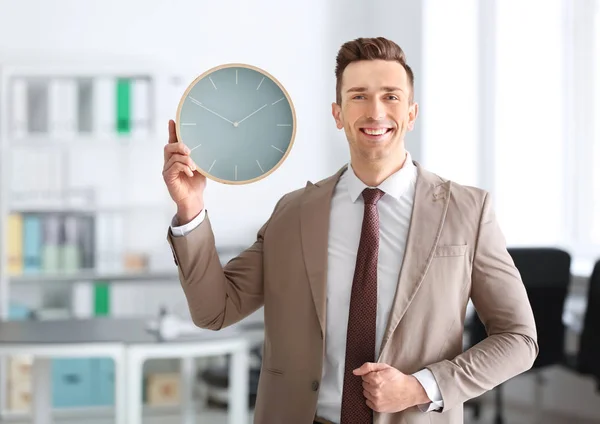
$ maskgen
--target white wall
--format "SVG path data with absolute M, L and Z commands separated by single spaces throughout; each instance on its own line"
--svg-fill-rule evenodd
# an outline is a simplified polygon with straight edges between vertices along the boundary
M 335 171 L 328 164 L 330 146 L 325 140 L 328 127 L 332 125 L 328 113 L 331 95 L 325 92 L 331 64 L 323 61 L 329 20 L 328 11 L 319 0 L 300 2 L 282 2 L 275 0 L 201 2 L 197 1 L 119 0 L 84 2 L 76 0 L 34 1 L 30 0 L 20 1 L 0 0 L 0 61 L 24 59 L 28 56 L 51 57 L 57 54 L 72 58 L 118 56 L 154 61 L 182 78 L 181 93 L 192 79 L 208 68 L 224 62 L 245 62 L 264 68 L 275 76 L 285 85 L 295 104 L 298 121 L 298 130 L 294 148 L 287 161 L 266 180 L 252 185 L 231 187 L 210 182 L 206 192 L 206 203 L 220 243 L 249 243 L 279 197 L 287 191 L 304 186 L 308 179 L 317 180 Z M 167 119 L 174 118 L 178 99 L 177 94 L 158 122 L 165 144 L 167 139 Z M 162 141 L 152 144 L 156 148 L 153 167 L 158 157 L 162 161 Z M 154 177 L 152 187 L 140 187 L 141 190 L 156 189 Z
M 425 123 L 423 133 L 423 165 L 439 175 L 462 184 L 479 185 L 479 122 L 478 62 L 479 54 L 477 23 L 478 15 L 478 0 L 457 0 L 450 2 L 443 0 L 423 0 L 422 41 L 423 71 L 420 76 L 423 84 L 421 115 Z

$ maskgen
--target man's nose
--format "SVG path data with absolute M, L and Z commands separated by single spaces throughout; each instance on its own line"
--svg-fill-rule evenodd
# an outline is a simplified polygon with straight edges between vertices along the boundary
M 383 103 L 377 99 L 374 99 L 369 102 L 367 117 L 375 120 L 379 120 L 385 118 L 385 109 Z

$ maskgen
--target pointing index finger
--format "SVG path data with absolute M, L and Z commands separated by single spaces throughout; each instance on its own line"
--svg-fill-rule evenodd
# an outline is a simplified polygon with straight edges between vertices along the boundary
M 178 142 L 175 123 L 173 120 L 169 120 L 169 144 Z

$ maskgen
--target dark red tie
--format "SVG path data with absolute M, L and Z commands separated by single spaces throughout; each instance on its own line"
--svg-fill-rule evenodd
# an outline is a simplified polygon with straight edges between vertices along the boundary
M 367 362 L 375 362 L 376 317 L 377 313 L 377 266 L 379 246 L 379 216 L 376 204 L 385 193 L 381 190 L 368 188 L 363 191 L 364 207 L 364 214 L 351 295 L 347 333 L 346 357 L 341 410 L 341 424 L 371 424 L 373 420 L 373 412 L 366 404 L 366 400 L 363 394 L 362 377 L 354 375 L 352 371 Z

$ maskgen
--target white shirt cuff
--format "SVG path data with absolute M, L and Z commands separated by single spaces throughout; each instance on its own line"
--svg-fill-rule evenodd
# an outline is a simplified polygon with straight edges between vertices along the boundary
M 172 219 L 171 226 L 171 231 L 174 237 L 178 237 L 185 236 L 199 226 L 203 221 L 205 217 L 206 212 L 205 208 L 193 219 L 189 223 L 179 226 L 175 215 Z
M 413 374 L 414 377 L 420 382 L 429 398 L 432 402 L 422 405 L 418 406 L 421 412 L 428 412 L 439 409 L 443 408 L 444 404 L 439 387 L 432 372 L 428 369 L 424 369 Z

